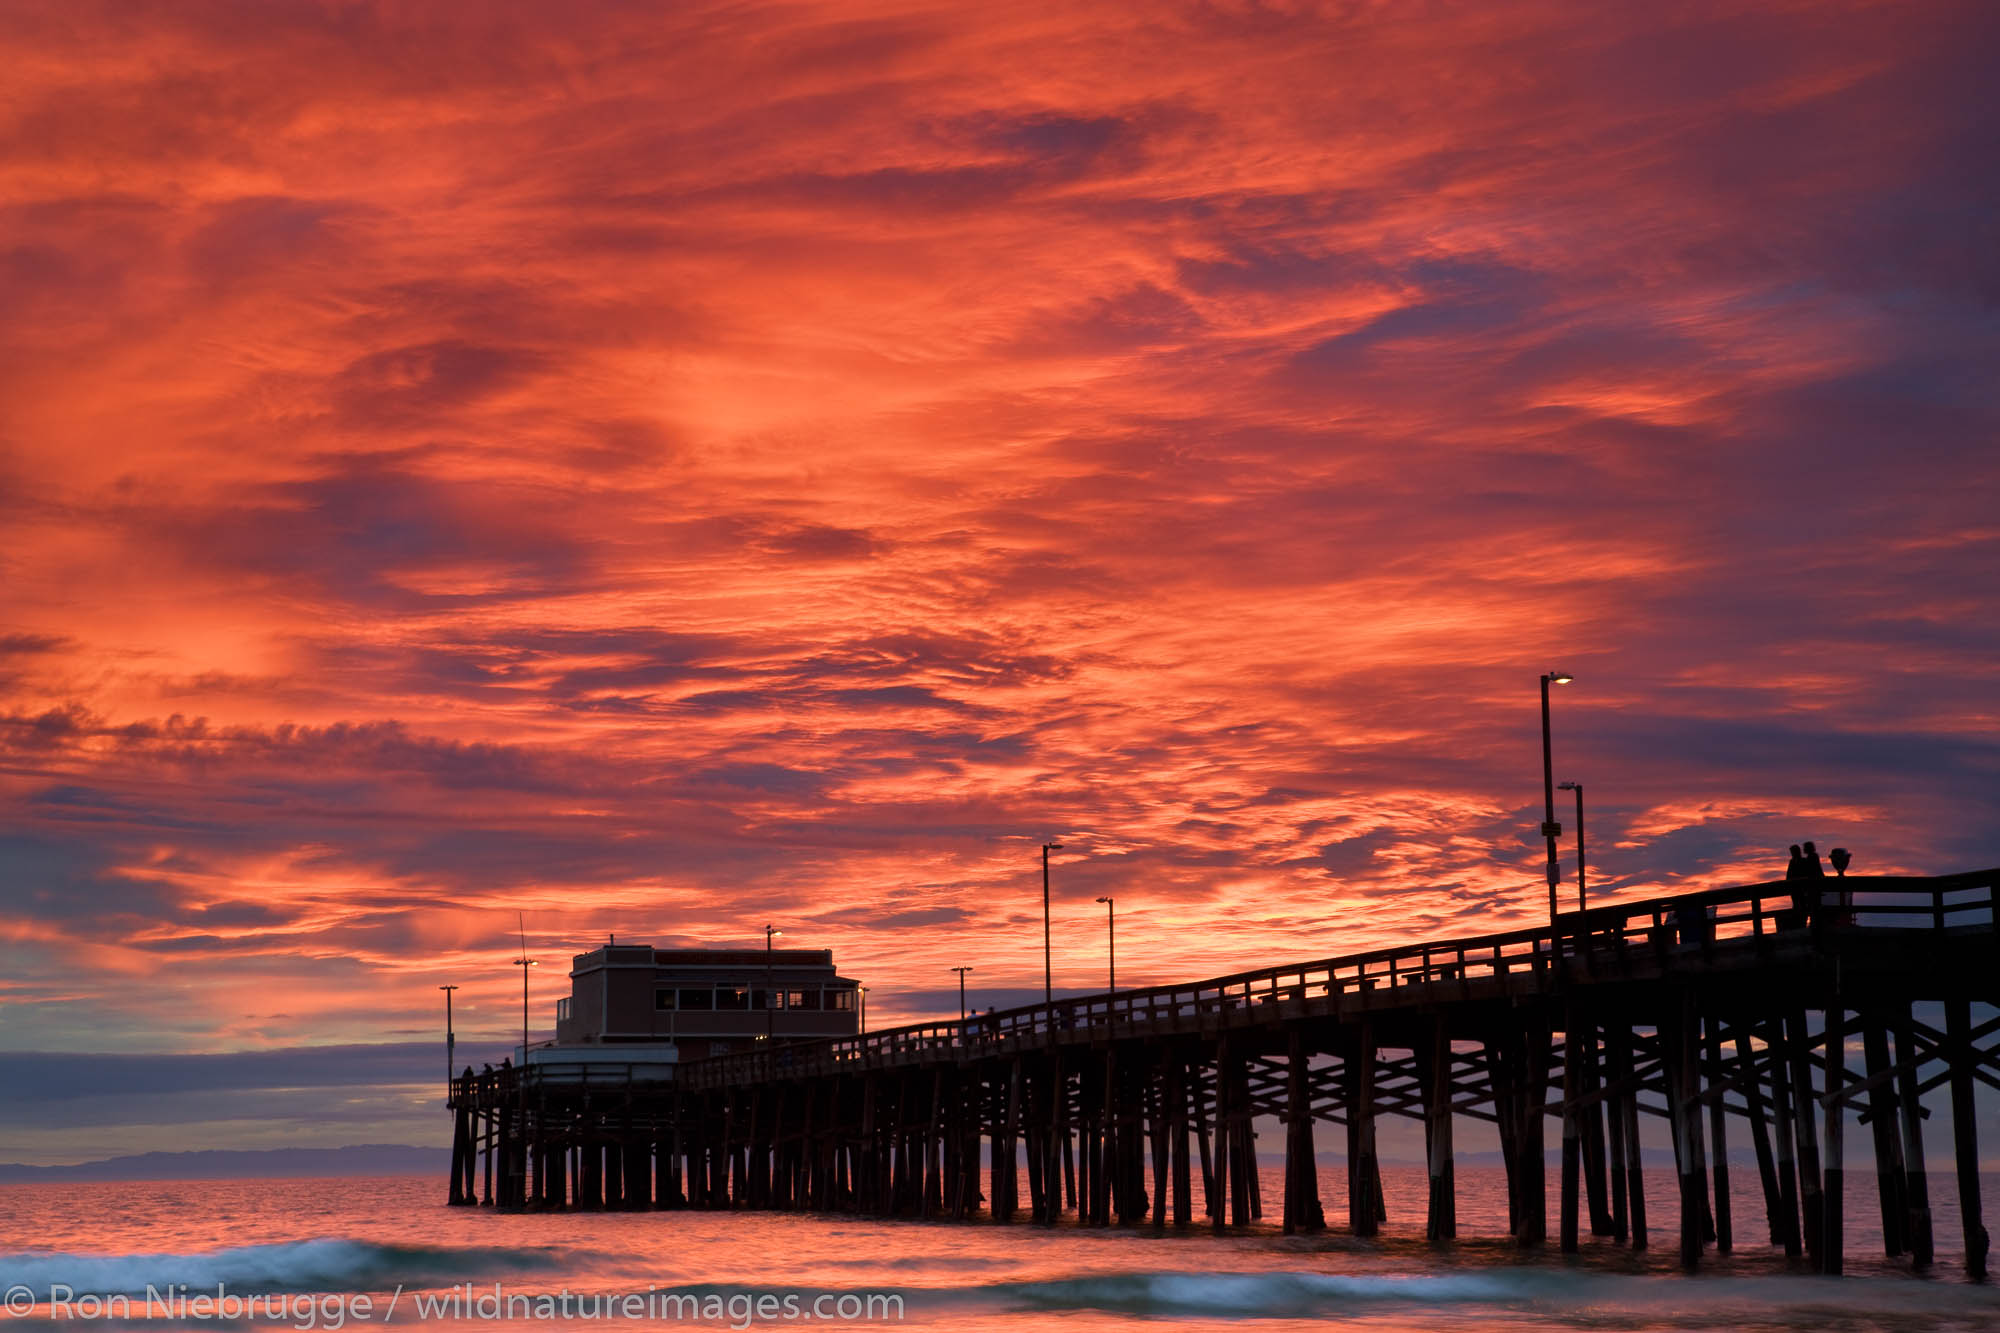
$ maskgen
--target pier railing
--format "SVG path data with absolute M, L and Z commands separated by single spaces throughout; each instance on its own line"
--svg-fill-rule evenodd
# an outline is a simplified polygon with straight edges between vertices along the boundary
M 510 1065 L 452 1078 L 452 1097 L 470 1100 L 517 1097 L 521 1092 L 543 1089 L 574 1091 L 611 1090 L 672 1084 L 675 1066 L 656 1061 L 598 1061 L 552 1062 L 537 1061 L 523 1068 Z
M 676 1077 L 686 1088 L 721 1087 L 977 1054 L 1031 1044 L 1078 1040 L 1136 1027 L 1167 1031 L 1254 1018 L 1283 1002 L 1325 1000 L 1413 986 L 1471 987 L 1476 981 L 1545 986 L 1557 978 L 1584 979 L 1650 959 L 1662 965 L 1701 963 L 1718 953 L 1792 943 L 1806 948 L 1860 932 L 1994 930 L 2000 869 L 1937 877 L 1856 877 L 1777 881 L 1611 904 L 1558 916 L 1554 926 L 1399 946 L 1184 983 L 1063 999 L 950 1021 L 915 1024 L 853 1036 L 783 1044 L 703 1059 L 680 1066 Z

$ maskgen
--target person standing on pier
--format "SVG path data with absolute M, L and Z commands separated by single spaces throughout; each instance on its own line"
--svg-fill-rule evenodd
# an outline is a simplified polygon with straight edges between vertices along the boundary
M 1818 886 L 1800 883 L 1793 890 L 1792 907 L 1799 924 L 1808 924 L 1815 920 L 1820 907 L 1821 894 Z M 1785 877 L 1787 881 L 1805 881 L 1812 878 L 1812 865 L 1799 844 L 1790 844 L 1789 858 Z

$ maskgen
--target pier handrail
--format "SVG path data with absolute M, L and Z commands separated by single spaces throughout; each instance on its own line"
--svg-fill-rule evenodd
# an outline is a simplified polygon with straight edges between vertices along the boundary
M 672 1076 L 661 1072 L 672 1067 L 657 1061 L 537 1061 L 525 1067 L 510 1066 L 452 1076 L 449 1101 L 509 1099 L 547 1086 L 570 1090 L 620 1089 L 672 1082 Z
M 715 1087 L 904 1063 L 914 1058 L 994 1049 L 1005 1043 L 1045 1042 L 1087 1033 L 1109 1034 L 1120 1025 L 1183 1022 L 1290 1000 L 1310 1000 L 1403 986 L 1515 977 L 1549 978 L 1560 958 L 1563 976 L 1586 974 L 1596 959 L 1643 949 L 1667 957 L 1704 956 L 1720 942 L 1796 938 L 1823 940 L 1836 933 L 1897 929 L 1947 930 L 1995 925 L 2000 868 L 1934 877 L 1874 876 L 1773 881 L 1621 902 L 1559 915 L 1553 928 L 1544 926 L 1463 938 L 1430 941 L 1235 973 L 1210 979 L 1059 999 L 951 1021 L 921 1023 L 850 1036 L 789 1043 L 714 1056 L 682 1065 L 676 1076 L 687 1087 Z

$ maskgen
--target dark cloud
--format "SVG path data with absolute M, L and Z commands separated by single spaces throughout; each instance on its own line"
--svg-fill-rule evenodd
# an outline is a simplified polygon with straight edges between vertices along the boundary
M 1390 828 L 1380 828 L 1329 842 L 1319 849 L 1317 861 L 1336 880 L 1369 874 L 1377 870 L 1376 857 L 1379 850 L 1397 840 L 1398 834 Z
M 816 914 L 814 920 L 821 923 L 857 926 L 880 930 L 890 930 L 946 927 L 972 921 L 972 913 L 958 907 L 902 908 L 890 907 L 854 907 Z
M 548 494 L 534 486 L 470 483 L 426 472 L 415 454 L 353 454 L 324 459 L 317 476 L 258 488 L 221 515 L 167 512 L 141 519 L 159 543 L 199 567 L 245 569 L 370 606 L 463 605 L 531 597 L 588 576 L 588 543 L 564 529 Z M 488 575 L 474 574 L 464 591 L 436 573 L 470 568 L 500 573 L 504 588 L 492 591 Z M 437 585 L 421 590 L 410 586 L 413 578 Z
M 253 196 L 216 203 L 187 243 L 187 259 L 192 268 L 209 282 L 235 284 L 254 280 L 269 266 L 308 263 L 337 263 L 340 259 L 339 219 L 353 210 L 345 201 L 310 200 L 280 196 Z
M 0 657 L 11 656 L 32 656 L 52 653 L 67 647 L 70 641 L 61 636 L 19 633 L 0 636 Z
M 349 365 L 336 378 L 331 390 L 334 407 L 344 424 L 361 427 L 386 426 L 458 409 L 518 384 L 545 367 L 545 355 L 529 349 L 447 340 L 372 352 Z
M 119 1095 L 135 1098 L 174 1093 L 413 1084 L 439 1081 L 442 1055 L 440 1042 L 304 1047 L 225 1054 L 62 1053 L 15 1051 L 5 1056 L 13 1077 L 0 1082 L 0 1106 L 18 1106 L 96 1096 Z

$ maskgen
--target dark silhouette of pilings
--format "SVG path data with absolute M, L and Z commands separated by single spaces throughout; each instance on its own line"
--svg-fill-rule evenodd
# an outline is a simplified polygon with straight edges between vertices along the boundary
M 505 1069 L 455 1080 L 450 1202 L 512 1208 L 747 1208 L 1086 1226 L 1245 1227 L 1264 1217 L 1258 1131 L 1276 1125 L 1283 1159 L 1280 1225 L 1289 1233 L 1327 1225 L 1316 1127 L 1343 1129 L 1346 1227 L 1373 1236 L 1387 1222 L 1376 1134 L 1385 1115 L 1422 1123 L 1428 1183 L 1424 1234 L 1440 1245 L 1459 1235 L 1453 1158 L 1456 1125 L 1467 1118 L 1494 1125 L 1507 1169 L 1510 1235 L 1525 1248 L 1547 1243 L 1547 1129 L 1558 1130 L 1558 1245 L 1575 1251 L 1590 1237 L 1643 1250 L 1649 1242 L 1641 1124 L 1664 1121 L 1680 1204 L 1679 1259 L 1689 1269 L 1747 1239 L 1730 1205 L 1729 1142 L 1742 1133 L 1756 1154 L 1766 1242 L 1828 1274 L 1842 1270 L 1847 1125 L 1868 1126 L 1887 1253 L 1921 1268 L 1934 1261 L 1922 1094 L 1948 1084 L 1967 1272 L 1986 1274 L 1972 1089 L 2000 1069 L 1992 1044 L 2000 1017 L 1974 1024 L 1972 1006 L 1995 1004 L 1994 872 L 1934 879 L 1847 879 L 1838 909 L 1800 910 L 1783 884 L 1596 908 L 1561 921 L 1563 948 L 1538 931 L 1428 944 L 1178 986 L 1134 991 L 700 1061 L 659 1082 L 645 1066 Z M 1912 1006 L 1942 1001 L 1943 1031 L 1918 1021 Z

